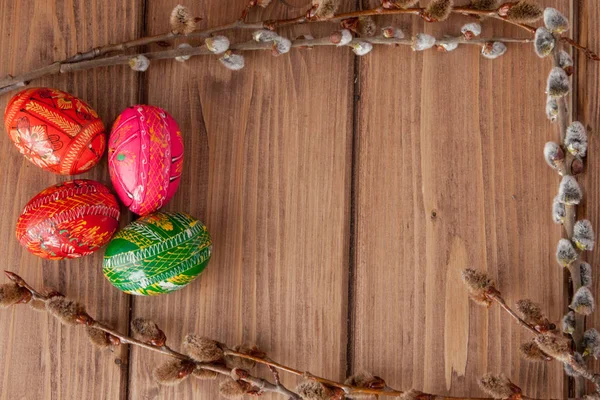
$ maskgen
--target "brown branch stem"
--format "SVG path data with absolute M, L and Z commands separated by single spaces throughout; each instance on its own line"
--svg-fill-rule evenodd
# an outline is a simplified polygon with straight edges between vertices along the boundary
M 536 336 L 542 334 L 535 327 L 524 320 L 513 310 L 507 304 L 499 292 L 495 291 L 487 295 L 488 297 L 497 303 L 512 317 L 517 321 L 517 323 L 531 332 Z M 586 366 L 579 364 L 572 356 L 567 364 L 580 375 L 579 381 L 586 379 L 594 383 L 597 390 L 600 390 L 599 380 L 596 378 L 595 374 L 588 370 Z M 584 397 L 585 387 L 578 388 L 576 395 L 578 397 Z
M 539 335 L 540 333 L 534 326 L 528 323 L 524 320 L 510 307 L 499 293 L 491 293 L 488 297 L 498 303 L 502 309 L 503 309 L 512 317 L 517 321 L 517 323 L 531 332 L 535 335 Z
M 319 382 L 329 387 L 341 389 L 345 395 L 360 394 L 368 394 L 386 397 L 399 397 L 406 393 L 389 387 L 378 389 L 363 388 L 344 384 L 292 368 L 268 359 L 237 352 L 225 347 L 224 355 L 247 359 L 266 366 L 272 371 L 275 383 L 248 374 L 238 378 L 265 392 L 271 392 L 285 396 L 289 399 L 300 400 L 300 395 L 286 388 L 280 381 L 278 371 L 286 372 L 290 374 Z M 87 320 L 86 325 L 103 331 L 119 339 L 120 343 L 136 346 L 176 359 L 193 363 L 199 368 L 212 371 L 224 376 L 231 377 L 232 369 L 218 363 L 204 363 L 196 361 L 187 356 L 172 349 L 168 345 L 157 346 L 143 342 L 128 336 L 91 318 Z M 6 276 L 13 282 L 29 291 L 33 298 L 44 301 L 50 300 L 48 296 L 37 291 L 26 282 L 18 275 L 9 271 L 5 271 Z M 477 398 L 455 397 L 423 393 L 416 395 L 416 400 L 493 400 L 488 398 Z M 517 319 L 521 319 L 506 304 L 498 294 L 494 299 L 507 311 Z M 521 399 L 536 400 L 522 395 Z M 523 321 L 524 327 L 529 325 Z
M 132 58 L 141 55 L 151 60 L 170 59 L 183 56 L 214 55 L 206 46 L 202 45 L 197 47 L 173 49 L 142 53 L 131 54 L 85 60 L 68 63 L 58 63 L 14 77 L 8 78 L 0 81 L 0 95 L 25 86 L 30 82 L 45 76 L 119 65 L 127 65 Z M 471 45 L 481 45 L 490 41 L 496 41 L 508 43 L 530 43 L 532 39 L 518 39 L 505 37 L 489 38 L 479 38 L 468 40 L 462 37 L 444 38 L 436 41 L 436 45 L 455 43 Z M 361 42 L 366 42 L 376 45 L 412 45 L 412 39 L 385 38 L 380 36 L 354 39 L 350 44 L 355 44 Z M 316 39 L 299 39 L 292 41 L 292 48 L 304 48 L 322 46 L 337 46 L 327 37 Z M 231 44 L 230 50 L 239 51 L 249 51 L 272 50 L 272 43 L 261 43 L 253 41 Z
M 567 130 L 570 123 L 567 104 L 566 96 L 558 99 L 558 109 L 559 111 L 557 120 L 558 130 L 558 135 L 560 146 L 564 145 Z M 565 237 L 572 241 L 574 232 L 574 228 L 577 218 L 577 205 L 566 205 L 565 209 L 566 213 L 563 225 Z M 577 313 L 575 315 L 575 329 L 572 334 L 572 338 L 575 345 L 575 350 L 581 352 L 581 348 L 583 340 L 585 317 Z M 574 262 L 569 265 L 570 278 L 572 287 L 573 295 L 577 292 L 582 285 L 581 279 L 580 256 Z M 580 372 L 581 377 L 575 378 L 575 396 L 583 396 L 585 392 L 585 383 L 582 378 L 590 379 L 597 384 L 596 381 L 585 374 L 587 371 Z M 554 67 L 560 67 L 560 41 L 557 40 L 557 44 L 554 49 L 552 58 Z M 567 152 L 564 175 L 573 175 L 571 166 L 573 161 L 573 156 Z M 566 40 L 564 38 L 560 39 L 572 45 L 577 48 L 581 47 L 570 39 Z

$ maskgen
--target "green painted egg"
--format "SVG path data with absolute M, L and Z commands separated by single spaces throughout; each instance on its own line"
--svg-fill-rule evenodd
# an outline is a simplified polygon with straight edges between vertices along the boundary
M 192 281 L 204 270 L 210 259 L 212 247 L 211 238 L 205 225 L 196 219 L 184 213 L 157 212 L 140 218 L 129 224 L 115 235 L 108 246 L 104 257 L 103 272 L 106 277 L 115 287 L 129 294 L 140 295 L 156 295 L 171 292 L 182 288 Z

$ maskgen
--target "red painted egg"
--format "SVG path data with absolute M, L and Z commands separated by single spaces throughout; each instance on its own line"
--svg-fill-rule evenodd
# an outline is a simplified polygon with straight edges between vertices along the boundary
M 17 222 L 16 235 L 20 243 L 32 253 L 43 258 L 54 259 L 74 258 L 90 254 L 109 242 L 119 225 L 120 207 L 115 197 L 106 186 L 91 180 L 74 180 L 47 188 L 30 200 L 24 208 Z
M 140 215 L 147 215 L 157 210 L 167 203 L 175 193 L 179 184 L 183 166 L 183 143 L 181 133 L 175 120 L 164 110 L 157 107 L 145 105 L 136 105 L 125 110 L 116 120 L 111 131 L 109 141 L 109 171 L 114 188 L 122 202 L 133 212 Z
M 106 148 L 105 128 L 97 113 L 85 102 L 63 91 L 47 88 L 33 88 L 21 91 L 11 99 L 6 109 L 4 120 L 6 129 L 15 145 L 26 158 L 37 166 L 54 173 L 65 175 L 75 175 L 89 170 L 99 162 Z

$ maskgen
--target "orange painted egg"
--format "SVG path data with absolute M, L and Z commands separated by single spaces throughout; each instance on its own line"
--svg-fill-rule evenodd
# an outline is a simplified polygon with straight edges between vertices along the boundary
M 73 175 L 86 172 L 98 163 L 104 152 L 106 145 L 105 128 L 97 113 L 85 102 L 63 91 L 47 88 L 33 88 L 21 91 L 10 100 L 4 116 L 5 127 L 12 141 L 22 154 L 34 164 L 48 171 L 64 175 Z
M 59 260 L 59 259 L 80 257 L 92 253 L 109 242 L 119 225 L 120 208 L 116 198 L 106 186 L 91 180 L 74 180 L 47 188 L 30 200 L 24 208 L 17 222 L 16 235 L 21 245 L 34 254 L 43 258 Z

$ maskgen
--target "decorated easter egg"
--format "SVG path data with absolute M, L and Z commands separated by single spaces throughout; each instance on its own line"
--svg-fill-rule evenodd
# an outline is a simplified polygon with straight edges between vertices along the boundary
M 34 88 L 21 91 L 11 99 L 6 109 L 4 120 L 6 129 L 16 147 L 32 163 L 48 171 L 64 175 L 75 175 L 87 171 L 97 164 L 103 155 L 106 146 L 105 129 L 101 120 L 93 109 L 83 101 L 63 91 L 47 88 Z
M 156 295 L 171 292 L 182 288 L 191 282 L 204 270 L 210 259 L 212 247 L 211 238 L 205 225 L 196 219 L 184 213 L 157 212 L 140 218 L 127 226 L 115 235 L 105 252 L 103 268 L 104 275 L 115 287 L 129 294 L 142 295 Z
M 109 170 L 112 182 L 121 201 L 133 212 L 140 215 L 147 215 L 159 209 L 171 199 L 178 187 L 183 166 L 183 143 L 180 130 L 176 122 L 167 112 L 160 108 L 146 105 L 136 105 L 125 110 L 115 121 L 109 139 Z
M 106 186 L 91 180 L 73 180 L 47 188 L 30 200 L 24 208 L 17 222 L 16 231 L 17 238 L 24 247 L 32 253 L 43 258 L 54 259 L 74 258 L 90 254 L 107 244 L 118 227 L 119 223 L 120 209 L 116 198 Z

